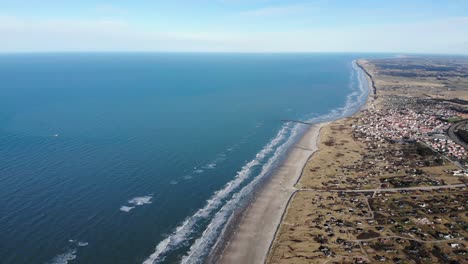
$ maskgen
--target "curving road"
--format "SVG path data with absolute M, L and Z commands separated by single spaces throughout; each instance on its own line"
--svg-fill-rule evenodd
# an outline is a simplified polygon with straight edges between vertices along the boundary
M 451 126 L 450 127 L 447 132 L 450 139 L 452 140 L 463 147 L 468 150 L 468 144 L 461 139 L 455 132 L 458 128 L 467 124 L 468 122 L 468 120 L 464 121 L 462 121 L 454 124 Z

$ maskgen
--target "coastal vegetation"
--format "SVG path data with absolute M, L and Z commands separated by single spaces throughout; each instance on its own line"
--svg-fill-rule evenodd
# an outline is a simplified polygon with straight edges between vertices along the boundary
M 467 153 L 464 145 L 449 134 L 454 121 L 466 119 L 468 91 L 468 60 L 433 58 L 396 58 L 392 59 L 360 60 L 359 64 L 367 73 L 371 86 L 375 83 L 376 95 L 371 95 L 366 108 L 354 116 L 336 121 L 321 128 L 319 149 L 307 163 L 275 238 L 267 259 L 267 263 L 436 263 L 464 263 L 468 245 L 466 241 L 468 218 L 466 207 L 468 200 L 466 185 L 467 181 Z M 459 125 L 455 132 L 462 140 L 466 140 L 468 133 L 464 126 Z

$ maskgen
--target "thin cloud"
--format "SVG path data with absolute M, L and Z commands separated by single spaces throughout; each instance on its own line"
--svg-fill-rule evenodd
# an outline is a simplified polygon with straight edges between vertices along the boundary
M 5 30 L 10 32 L 21 31 L 34 31 L 38 32 L 50 30 L 53 31 L 60 31 L 73 32 L 74 30 L 83 31 L 83 30 L 100 31 L 116 30 L 128 27 L 128 23 L 123 20 L 111 19 L 29 19 L 13 16 L 0 16 L 0 30 Z
M 253 32 L 237 31 L 215 31 L 211 30 L 197 31 L 169 31 L 153 30 L 141 27 L 124 20 L 105 20 L 101 19 L 85 20 L 59 20 L 27 19 L 11 16 L 0 16 L 0 52 L 43 51 L 177 51 L 268 52 L 335 52 L 339 51 L 358 52 L 405 52 L 450 53 L 468 54 L 468 36 L 467 17 L 455 17 L 437 20 L 422 21 L 414 23 L 406 23 L 379 25 L 375 24 L 357 27 L 352 25 L 337 27 L 299 29 L 295 30 Z
M 107 15 L 123 15 L 128 14 L 128 10 L 124 8 L 119 7 L 114 5 L 108 4 L 101 4 L 96 6 L 92 9 L 96 12 L 101 13 Z
M 273 6 L 243 11 L 239 14 L 242 16 L 249 17 L 261 17 L 282 16 L 294 15 L 296 14 L 309 12 L 318 10 L 317 8 L 311 4 L 293 4 L 291 5 Z

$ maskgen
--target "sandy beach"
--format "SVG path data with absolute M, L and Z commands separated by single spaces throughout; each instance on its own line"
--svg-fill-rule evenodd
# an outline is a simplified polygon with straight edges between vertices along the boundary
M 453 237 L 459 244 L 463 237 L 440 223 L 449 223 L 453 221 L 448 212 L 454 217 L 464 219 L 465 215 L 455 216 L 458 209 L 441 211 L 400 210 L 394 203 L 406 203 L 411 210 L 413 203 L 436 207 L 435 194 L 445 197 L 455 194 L 453 208 L 467 195 L 464 190 L 449 191 L 466 186 L 464 179 L 453 177 L 451 172 L 460 168 L 450 159 L 440 162 L 440 153 L 451 155 L 460 149 L 455 147 L 444 149 L 439 152 L 430 149 L 426 152 L 420 151 L 430 143 L 397 144 L 389 140 L 382 140 L 382 135 L 394 135 L 397 140 L 403 138 L 399 132 L 401 120 L 406 120 L 408 126 L 419 127 L 422 120 L 436 120 L 427 123 L 430 131 L 447 123 L 434 118 L 435 115 L 454 116 L 453 108 L 460 109 L 448 100 L 461 93 L 433 85 L 430 81 L 437 83 L 438 79 L 422 80 L 429 83 L 417 89 L 408 89 L 405 77 L 399 77 L 391 74 L 384 76 L 378 72 L 372 61 L 360 60 L 360 65 L 369 73 L 365 77 L 370 89 L 374 80 L 378 88 L 378 95 L 371 90 L 364 106 L 352 116 L 333 121 L 321 128 L 318 143 L 318 149 L 304 167 L 295 191 L 289 201 L 267 256 L 266 263 L 288 264 L 311 263 L 353 263 L 357 261 L 372 263 L 390 260 L 400 264 L 402 259 L 411 259 L 418 263 L 420 259 L 438 261 L 441 248 L 426 246 L 417 243 L 438 243 Z M 444 98 L 451 103 L 445 106 L 428 98 L 427 94 L 448 95 Z M 422 226 L 418 219 L 441 219 L 439 225 L 430 227 Z M 390 220 L 418 224 L 421 231 L 409 228 L 413 225 L 395 226 Z M 433 109 L 426 117 L 417 116 L 413 111 L 427 111 L 429 103 Z M 436 232 L 452 233 L 441 241 Z M 422 249 L 416 254 L 406 251 L 413 246 Z M 399 125 L 382 124 L 386 118 Z M 443 252 L 457 252 L 446 246 Z M 412 171 L 418 171 L 418 175 L 406 176 Z M 419 241 L 414 230 L 425 239 Z M 263 263 L 259 259 L 244 263 Z M 362 129 L 369 132 L 360 135 Z M 401 128 L 403 134 L 409 129 Z M 441 215 L 434 218 L 434 212 Z M 428 137 L 422 140 L 432 140 Z
M 268 252 L 278 226 L 285 211 L 290 198 L 295 191 L 294 185 L 298 180 L 301 174 L 303 168 L 307 161 L 317 149 L 317 143 L 321 127 L 325 124 L 318 124 L 311 127 L 293 148 L 285 161 L 267 184 L 260 190 L 255 199 L 244 212 L 237 225 L 234 232 L 224 250 L 219 257 L 219 263 L 263 263 Z
M 254 200 L 249 205 L 245 210 L 239 220 L 222 252 L 217 258 L 217 262 L 229 264 L 234 263 L 256 264 L 265 262 L 283 217 L 286 214 L 288 205 L 290 201 L 297 189 L 295 186 L 301 177 L 304 168 L 309 160 L 318 149 L 320 138 L 320 130 L 330 122 L 313 125 L 308 130 L 291 151 L 285 161 L 264 187 L 260 189 Z M 373 99 L 371 85 L 371 81 L 367 75 L 366 78 L 370 92 L 365 103 L 358 111 L 359 112 L 367 108 Z

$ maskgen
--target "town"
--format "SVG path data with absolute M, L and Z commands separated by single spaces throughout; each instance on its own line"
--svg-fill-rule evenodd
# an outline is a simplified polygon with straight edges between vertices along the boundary
M 370 141 L 379 142 L 387 140 L 398 142 L 407 141 L 419 141 L 425 144 L 444 155 L 455 159 L 460 162 L 465 163 L 467 152 L 462 146 L 450 139 L 446 132 L 452 124 L 448 120 L 459 117 L 462 118 L 466 114 L 449 109 L 446 104 L 433 104 L 428 107 L 430 99 L 415 99 L 398 96 L 387 97 L 388 102 L 380 109 L 366 110 L 361 119 L 362 125 L 355 126 L 355 131 L 365 137 L 365 140 Z M 391 104 L 395 101 L 400 102 Z
M 468 111 L 467 102 L 461 99 L 445 99 L 458 93 L 434 84 L 425 84 L 427 77 L 418 79 L 418 89 L 411 89 L 410 81 L 394 68 L 415 66 L 415 75 L 433 75 L 429 81 L 448 80 L 459 72 L 430 74 L 421 69 L 433 67 L 425 60 L 386 59 L 359 62 L 363 69 L 367 71 L 377 85 L 377 94 L 372 95 L 365 109 L 355 116 L 336 121 L 322 128 L 320 149 L 305 166 L 303 176 L 296 186 L 296 190 L 271 249 L 268 263 L 452 263 L 467 263 L 468 249 L 467 179 L 466 168 L 468 155 L 463 136 Z

